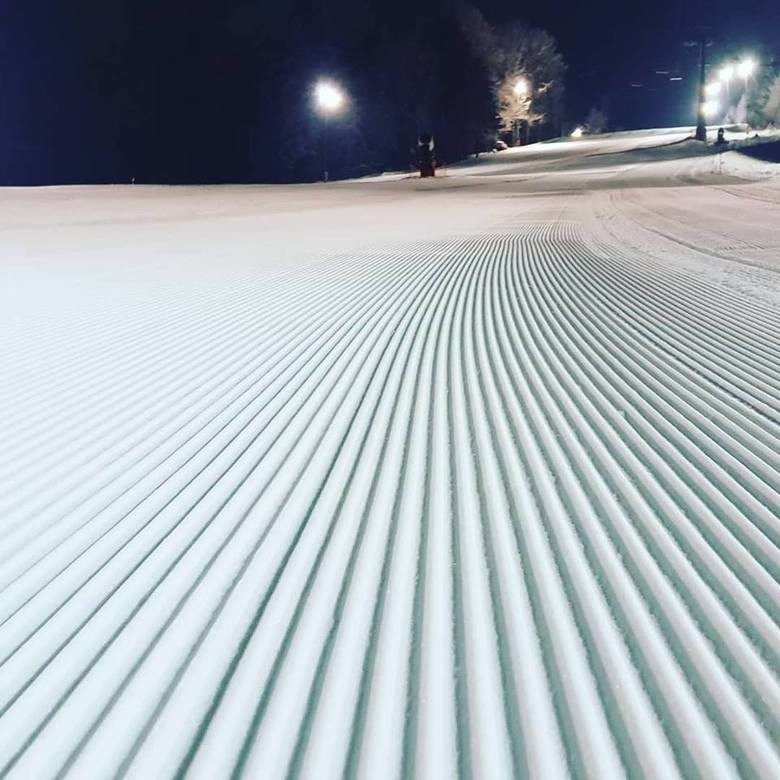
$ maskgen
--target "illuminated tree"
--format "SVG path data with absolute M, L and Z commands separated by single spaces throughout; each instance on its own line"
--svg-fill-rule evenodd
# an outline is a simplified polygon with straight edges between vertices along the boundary
M 544 30 L 530 27 L 521 22 L 512 22 L 498 30 L 486 21 L 480 11 L 469 5 L 462 5 L 460 11 L 461 24 L 473 48 L 478 54 L 488 72 L 492 84 L 496 109 L 501 129 L 505 131 L 515 130 L 519 122 L 527 127 L 558 119 L 562 103 L 565 65 L 554 38 Z

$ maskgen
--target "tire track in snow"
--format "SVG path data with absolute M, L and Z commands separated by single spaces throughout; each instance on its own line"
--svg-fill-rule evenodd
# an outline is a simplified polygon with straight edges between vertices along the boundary
M 50 441 L 24 438 L 24 417 L 6 453 L 16 467 L 7 484 L 23 486 L 3 531 L 4 570 L 0 600 L 0 774 L 33 775 L 352 776 L 775 776 L 780 770 L 777 506 L 779 501 L 777 402 L 780 385 L 780 324 L 775 313 L 665 267 L 642 264 L 613 245 L 589 246 L 580 236 L 577 211 L 569 204 L 555 218 L 504 224 L 473 238 L 342 257 L 329 274 L 317 266 L 260 288 L 242 277 L 222 295 L 229 308 L 203 344 L 191 322 L 195 299 L 165 321 L 170 330 L 136 384 L 120 389 L 115 410 L 98 396 L 122 385 L 121 366 L 133 366 L 146 348 L 141 330 L 94 353 L 87 378 L 60 381 L 61 397 L 42 386 L 25 408 L 50 405 L 48 419 L 72 415 Z M 72 439 L 85 420 L 94 421 L 92 433 Z

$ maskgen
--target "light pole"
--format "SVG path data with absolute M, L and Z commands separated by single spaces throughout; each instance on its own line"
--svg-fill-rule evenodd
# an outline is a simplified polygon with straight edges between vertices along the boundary
M 726 96 L 726 105 L 729 106 L 731 101 L 731 82 L 735 74 L 735 66 L 732 64 L 726 64 L 720 68 L 719 75 L 720 81 L 725 84 Z
M 521 77 L 522 78 L 518 78 L 514 85 L 513 90 L 518 97 L 526 96 L 529 90 L 528 83 L 526 79 Z
M 722 82 L 716 81 L 717 82 L 712 82 L 705 87 L 705 96 L 709 99 L 716 97 L 720 92 L 722 88 Z
M 744 78 L 745 121 L 745 132 L 747 137 L 749 133 L 749 117 L 750 111 L 748 106 L 749 100 L 748 89 L 750 77 L 755 70 L 757 65 L 756 61 L 748 57 L 739 62 L 736 67 L 737 73 Z
M 706 94 L 710 98 L 717 93 L 720 89 L 721 84 L 725 85 L 726 93 L 726 105 L 730 105 L 731 95 L 731 91 L 730 86 L 733 79 L 738 76 L 743 78 L 744 84 L 744 91 L 747 93 L 750 77 L 756 69 L 757 65 L 756 61 L 750 57 L 746 57 L 737 62 L 729 62 L 722 66 L 718 73 L 720 81 L 709 85 L 708 89 L 711 90 Z
M 720 108 L 718 97 L 722 89 L 723 83 L 719 81 L 715 81 L 706 85 L 704 89 L 704 99 L 699 108 L 701 112 L 706 119 L 711 119 L 719 112 Z
M 745 89 L 747 89 L 749 79 L 756 67 L 756 62 L 750 58 L 746 58 L 739 62 L 736 67 L 737 74 L 743 77 Z
M 519 77 L 513 86 L 513 91 L 517 98 L 521 101 L 527 96 L 530 90 L 528 81 L 523 77 Z M 514 126 L 514 145 L 517 145 L 519 138 L 519 119 L 515 119 Z M 528 141 L 528 134 L 526 131 L 526 145 Z
M 315 87 L 314 93 L 316 108 L 323 119 L 323 136 L 322 140 L 323 152 L 323 181 L 327 182 L 329 178 L 328 169 L 328 133 L 329 119 L 343 108 L 346 102 L 346 96 L 342 89 L 336 84 L 326 80 L 321 80 Z
M 716 99 L 711 98 L 702 103 L 702 112 L 706 118 L 712 118 L 716 116 L 720 110 L 720 105 Z
M 706 142 L 707 135 L 704 106 L 705 100 L 706 55 L 706 51 L 707 41 L 706 32 L 701 32 L 700 45 L 699 81 L 697 95 L 697 123 L 695 137 L 696 140 Z

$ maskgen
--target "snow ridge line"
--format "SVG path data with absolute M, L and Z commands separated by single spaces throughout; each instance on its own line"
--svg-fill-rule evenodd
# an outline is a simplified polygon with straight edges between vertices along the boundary
M 10 564 L 0 596 L 0 775 L 235 776 L 398 776 L 777 776 L 780 714 L 778 605 L 778 438 L 769 414 L 779 382 L 771 326 L 766 352 L 725 349 L 718 331 L 656 293 L 652 276 L 617 252 L 594 253 L 562 211 L 557 219 L 501 227 L 476 238 L 428 248 L 421 258 L 366 257 L 364 274 L 292 301 L 315 316 L 254 332 L 251 317 L 214 335 L 224 357 L 203 385 L 192 370 L 172 408 L 156 407 L 158 438 L 137 450 L 106 447 L 118 435 L 106 414 L 99 435 L 84 441 L 87 457 L 64 464 L 50 496 L 24 498 L 16 507 L 19 534 L 5 537 Z M 666 285 L 681 303 L 687 285 L 671 272 Z M 141 391 L 116 424 L 138 421 Z M 702 284 L 696 303 L 702 307 L 712 291 Z M 226 395 L 221 370 L 235 384 Z
M 342 294 L 351 286 L 357 291 L 366 292 L 352 277 L 368 269 L 375 271 L 380 259 L 389 253 L 385 251 L 367 254 L 356 268 L 354 258 L 347 258 L 335 263 L 329 270 L 307 281 L 304 290 L 294 279 L 287 283 L 291 288 L 275 296 L 275 304 L 269 308 L 264 301 L 269 295 L 255 287 L 228 299 L 230 306 L 219 306 L 218 315 L 225 320 L 216 327 L 210 322 L 206 336 L 194 341 L 195 327 L 170 330 L 166 322 L 167 340 L 155 337 L 150 348 L 148 331 L 138 338 L 137 348 L 129 353 L 133 359 L 114 370 L 112 365 L 105 367 L 104 354 L 118 351 L 114 341 L 92 356 L 94 364 L 102 370 L 98 378 L 88 373 L 88 364 L 78 362 L 79 376 L 74 384 L 72 377 L 61 377 L 60 383 L 46 381 L 47 397 L 30 399 L 37 404 L 46 404 L 54 397 L 60 402 L 73 396 L 76 403 L 66 406 L 68 427 L 63 437 L 84 424 L 76 415 L 77 409 L 85 416 L 94 414 L 96 401 L 105 399 L 103 405 L 108 410 L 114 409 L 110 401 L 118 401 L 140 389 L 137 381 L 121 393 L 129 371 L 136 377 L 147 375 L 158 384 L 166 375 L 181 376 L 183 367 L 192 374 L 200 374 L 204 366 L 212 364 L 213 356 L 204 349 L 214 344 L 214 352 L 223 352 L 226 338 L 239 333 L 242 347 L 250 338 L 267 340 L 272 345 L 280 342 L 285 331 L 293 330 L 296 324 L 279 317 L 292 304 L 308 307 L 313 316 L 327 311 L 330 304 L 326 293 L 328 289 L 337 290 Z M 46 416 L 35 415 L 34 423 L 42 428 L 41 436 L 51 437 L 51 422 L 62 415 L 62 408 L 57 408 Z M 19 420 L 19 436 L 26 444 L 37 445 L 35 441 L 30 442 L 30 417 Z M 193 312 L 186 306 L 178 317 L 186 321 L 206 302 L 214 307 L 214 295 L 197 302 Z M 9 446 L 15 442 L 7 429 L 3 439 Z M 193 381 L 185 374 L 179 386 L 186 387 Z M 105 382 L 106 377 L 111 378 L 116 373 L 116 379 L 110 385 Z M 69 393 L 63 397 L 62 386 L 67 383 Z M 171 352 L 175 355 L 176 362 L 171 368 Z M 9 416 L 3 423 L 13 422 L 14 416 Z M 25 395 L 29 397 L 29 385 L 25 384 Z M 416 247 L 410 246 L 408 250 L 411 257 Z M 123 342 L 122 356 L 128 356 Z M 179 349 L 178 341 L 185 345 L 185 349 Z M 19 447 L 15 446 L 12 451 L 17 454 Z M 382 278 L 375 273 L 377 283 Z M 226 294 L 222 291 L 217 300 Z
M 289 382 L 284 386 L 287 393 L 295 392 L 299 392 L 301 388 L 308 387 L 309 391 L 305 398 L 310 398 L 320 383 L 306 385 L 315 372 L 311 369 L 308 373 L 299 378 L 295 377 L 298 381 L 297 386 L 290 387 Z M 329 352 L 321 349 L 313 354 L 317 359 L 315 368 L 325 360 L 329 358 Z M 355 326 L 352 324 L 351 329 L 353 333 L 351 340 L 344 341 L 340 346 L 341 352 L 336 354 L 343 354 L 345 349 L 349 347 L 350 341 L 354 341 L 359 331 L 355 331 Z M 145 495 L 138 504 L 135 505 L 131 511 L 138 509 L 144 501 L 152 496 L 159 486 L 156 486 L 152 492 Z M 111 529 L 118 527 L 120 523 L 128 518 L 126 513 L 112 523 Z M 227 447 L 231 446 L 235 438 L 235 433 L 223 446 L 218 455 L 225 451 Z M 204 468 L 201 468 L 195 475 L 191 475 L 187 485 L 191 484 L 197 476 L 204 472 Z M 388 301 L 378 297 L 377 301 L 381 304 L 379 311 L 388 305 Z M 268 424 L 267 422 L 254 436 L 256 440 L 264 431 Z M 255 417 L 262 412 L 267 410 L 269 405 L 266 403 L 263 407 L 255 412 Z M 248 446 L 245 446 L 238 457 L 233 461 L 233 465 L 238 461 L 242 454 L 248 450 Z M 243 407 L 241 411 L 245 409 L 251 404 L 255 403 L 255 398 L 252 398 L 249 403 Z M 287 409 L 287 414 L 295 414 L 295 407 L 292 409 Z M 112 547 L 112 557 L 116 554 L 117 550 Z M 333 334 L 328 334 L 328 340 L 333 340 Z M 214 438 L 207 444 L 213 447 Z M 169 499 L 164 506 L 164 508 L 168 506 L 172 499 Z M 246 426 L 245 420 L 244 425 L 239 431 L 240 434 Z M 414 276 L 408 284 L 413 284 L 415 280 Z M 215 459 L 212 455 L 209 463 L 213 463 Z M 213 488 L 212 484 L 206 483 L 209 489 Z M 149 524 L 148 519 L 144 524 L 143 529 Z M 181 492 L 181 488 L 174 496 L 178 496 Z M 94 515 L 92 519 L 97 517 L 102 513 L 98 513 L 98 515 Z M 73 563 L 71 560 L 65 568 Z M 239 415 L 235 415 L 233 419 L 237 419 Z M 69 534 L 69 541 L 73 538 Z M 338 328 L 335 333 L 338 335 Z M 174 475 L 170 475 L 166 478 L 169 478 Z M 79 530 L 85 527 L 82 525 Z M 347 330 L 347 334 L 351 331 Z M 284 405 L 280 408 L 284 409 Z M 227 469 L 224 473 L 228 473 Z
M 257 356 L 251 361 L 242 356 L 241 359 L 232 361 L 238 363 L 238 368 L 233 373 L 239 373 L 240 378 L 235 387 L 247 382 L 254 389 L 257 379 L 268 372 L 272 376 L 281 374 L 277 361 L 280 355 L 287 353 L 289 365 L 295 362 L 289 358 L 289 355 L 305 354 L 307 350 L 315 346 L 323 333 L 330 337 L 335 324 L 332 319 L 319 322 L 315 320 L 316 328 L 310 322 L 297 331 L 292 331 L 292 339 L 280 339 L 269 346 L 259 342 L 262 348 L 259 351 L 253 340 L 249 341 Z M 139 460 L 151 451 L 148 446 L 150 430 L 165 432 L 169 437 L 171 434 L 164 430 L 170 424 L 170 412 L 176 410 L 175 402 L 178 398 L 168 395 L 150 409 L 159 409 L 160 412 L 156 418 L 150 415 L 151 419 L 145 426 L 141 426 L 138 434 L 131 440 L 131 446 L 127 446 L 127 434 L 120 429 L 119 436 L 111 422 L 121 418 L 125 411 L 120 408 L 114 410 L 114 415 L 107 417 L 105 427 L 107 433 L 100 434 L 102 446 L 106 446 L 107 455 L 116 463 L 115 470 L 126 471 L 129 465 L 126 458 L 122 460 L 123 455 L 132 454 Z M 386 288 L 387 278 L 384 279 L 385 288 L 379 287 L 374 292 L 373 283 L 369 289 L 362 288 L 362 299 L 355 298 L 356 309 L 346 309 L 344 321 L 354 321 L 363 310 L 368 310 L 373 301 L 382 301 L 382 290 Z M 231 397 L 223 391 L 218 392 L 222 383 L 232 378 L 232 374 L 219 373 L 222 366 L 218 363 L 211 373 L 217 383 L 215 391 L 212 391 L 211 398 L 206 394 L 205 401 L 207 402 L 206 408 L 210 412 L 209 420 L 215 416 L 214 398 Z M 94 440 L 78 441 L 77 451 L 83 449 L 87 451 L 85 457 L 93 459 L 99 454 L 104 456 L 91 468 L 102 479 L 108 470 L 109 461 L 102 452 L 95 453 L 88 448 Z M 189 415 L 195 403 L 188 398 L 194 390 L 200 390 L 202 386 L 195 385 L 192 379 L 188 390 L 181 398 L 189 402 L 183 409 Z M 138 411 L 133 407 L 128 415 L 129 424 L 139 428 Z M 102 443 L 102 439 L 117 440 L 122 449 L 113 450 Z M 47 493 L 39 489 L 33 490 L 37 483 L 33 482 L 33 487 L 27 489 L 37 494 L 39 502 L 47 497 Z M 177 432 L 196 419 L 196 415 L 188 417 L 184 424 L 175 429 Z M 62 468 L 73 471 L 73 463 L 67 459 Z M 54 475 L 50 472 L 42 471 L 42 477 L 50 481 Z M 274 383 L 269 382 L 267 376 L 263 377 L 263 390 Z M 23 515 L 16 525 L 29 523 L 29 518 Z M 35 515 L 40 518 L 41 504 L 34 505 Z M 83 486 L 83 473 L 78 474 L 78 484 L 80 488 Z M 145 447 L 141 455 L 137 453 L 138 445 L 135 440 Z M 66 450 L 64 452 L 54 447 L 55 454 L 63 455 L 69 452 Z M 201 377 L 202 370 L 195 371 L 194 376 Z M 93 494 L 97 490 L 93 486 L 87 495 Z M 57 490 L 62 491 L 62 486 L 57 484 Z M 58 513 L 62 511 L 61 507 L 55 507 Z M 244 363 L 249 363 L 249 368 L 244 367 Z M 138 404 L 143 406 L 143 397 Z M 7 518 L 12 518 L 13 514 L 10 512 Z M 185 389 L 188 383 L 182 383 Z M 392 274 L 387 275 L 392 279 Z M 6 521 L 10 525 L 10 519 Z M 132 416 L 135 411 L 136 417 Z

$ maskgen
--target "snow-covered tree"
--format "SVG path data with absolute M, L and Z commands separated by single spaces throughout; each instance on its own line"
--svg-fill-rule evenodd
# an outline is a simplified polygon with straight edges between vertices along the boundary
M 545 117 L 534 111 L 533 88 L 527 75 L 522 70 L 506 75 L 495 87 L 497 110 L 501 131 L 518 133 L 520 123 L 526 127 L 535 124 Z
M 479 10 L 465 3 L 460 10 L 460 21 L 473 49 L 478 55 L 486 68 L 493 86 L 494 99 L 501 129 L 507 131 L 516 130 L 518 123 L 530 126 L 557 119 L 562 101 L 565 65 L 554 38 L 544 30 L 527 26 L 524 22 L 514 21 L 498 29 L 490 25 Z
M 596 107 L 592 107 L 589 112 L 586 122 L 586 126 L 591 134 L 599 134 L 605 132 L 608 126 L 608 119 L 606 113 L 602 110 Z
M 780 125 L 780 76 L 774 68 L 768 66 L 762 69 L 748 95 L 747 104 L 747 122 L 753 127 L 764 127 L 771 124 Z
M 764 109 L 764 118 L 769 125 L 769 123 L 780 126 L 780 76 L 776 76 L 768 92 L 767 99 Z

